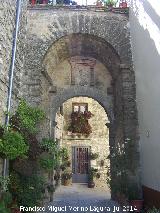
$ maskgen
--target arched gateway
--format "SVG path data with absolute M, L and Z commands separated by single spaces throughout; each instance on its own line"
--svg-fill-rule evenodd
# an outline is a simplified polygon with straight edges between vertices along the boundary
M 129 171 L 127 164 L 128 177 L 139 184 L 139 171 L 137 155 L 138 146 L 137 127 L 138 123 L 137 120 L 136 97 L 134 71 L 132 65 L 132 58 L 130 42 L 130 34 L 128 26 L 128 21 L 127 17 L 120 15 L 108 13 L 84 12 L 42 10 L 41 13 L 34 10 L 29 11 L 30 16 L 28 22 L 29 26 L 27 38 L 28 45 L 32 47 L 32 51 L 27 50 L 27 58 L 25 66 L 26 74 L 28 79 L 27 83 L 30 93 L 26 92 L 26 96 L 30 102 L 41 105 L 47 111 L 49 119 L 51 119 L 51 129 L 54 130 L 56 112 L 63 102 L 70 98 L 77 96 L 84 96 L 91 97 L 98 101 L 104 108 L 108 114 L 110 121 L 110 143 L 114 148 L 118 145 L 123 146 L 126 140 L 134 141 L 134 148 L 131 155 L 127 157 L 130 163 L 136 164 L 134 171 Z M 114 172 L 114 163 L 110 162 L 113 169 L 113 173 L 112 178 L 116 180 L 116 175 Z M 26 89 L 26 82 L 24 82 L 25 87 Z M 112 189 L 112 194 L 115 192 Z M 48 124 L 46 122 L 46 129 Z

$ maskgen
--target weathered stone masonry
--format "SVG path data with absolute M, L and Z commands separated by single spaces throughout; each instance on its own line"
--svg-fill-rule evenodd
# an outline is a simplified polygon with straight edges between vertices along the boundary
M 2 1 L 0 5 L 0 24 L 1 28 L 0 33 L 0 105 L 1 109 L 0 114 L 0 119 L 4 121 L 4 113 L 6 110 L 6 105 L 8 89 L 9 79 L 9 72 L 11 61 L 12 42 L 13 40 L 13 33 L 15 25 L 16 2 L 16 1 L 17 0 L 8 0 L 6 1 Z M 14 109 L 16 104 L 16 99 L 22 95 L 20 87 L 21 87 L 21 78 L 23 70 L 24 58 L 25 34 L 26 36 L 26 23 L 27 1 L 23 0 L 25 1 L 22 1 L 22 9 L 20 21 L 19 33 L 17 45 L 16 63 L 15 70 L 13 87 L 13 101 Z
M 77 96 L 85 96 L 93 98 L 99 102 L 106 110 L 111 123 L 110 126 L 110 144 L 114 145 L 119 142 L 123 143 L 126 138 L 132 138 L 137 144 L 137 116 L 135 96 L 136 95 L 135 86 L 134 73 L 132 63 L 132 55 L 130 41 L 130 32 L 128 18 L 122 15 L 115 14 L 111 13 L 86 11 L 71 11 L 48 9 L 29 9 L 26 14 L 26 5 L 27 1 L 24 0 L 24 4 L 22 16 L 18 46 L 14 84 L 14 94 L 13 99 L 23 96 L 32 104 L 41 106 L 46 112 L 49 118 L 43 128 L 43 136 L 49 135 L 50 131 L 54 129 L 56 112 L 63 102 L 70 98 Z M 87 86 L 67 84 L 60 85 L 56 85 L 56 67 L 74 56 L 91 57 L 104 65 L 108 70 L 112 78 L 112 83 L 109 89 L 102 86 L 102 80 L 98 85 L 91 85 Z M 1 68 L 1 90 L 0 94 L 2 99 L 1 105 L 2 111 L 5 111 L 8 80 L 8 73 L 10 62 L 11 51 L 12 41 L 11 43 L 15 13 L 15 1 L 8 1 L 3 2 L 3 7 L 0 11 L 2 25 L 1 36 L 1 45 L 3 44 L 5 48 L 1 48 L 0 58 Z M 27 14 L 27 31 L 25 40 L 26 20 Z M 51 130 L 48 129 L 51 124 Z M 14 106 L 17 104 L 14 101 Z
M 0 4 L 0 118 L 1 124 L 4 124 L 5 117 L 4 112 L 6 111 L 7 101 L 8 92 L 9 78 L 9 72 L 11 61 L 12 44 L 13 38 L 13 33 L 15 24 L 16 4 L 16 0 L 6 0 L 4 1 L 2 0 Z M 23 0 L 25 1 L 22 1 L 22 11 L 20 20 L 19 37 L 18 35 L 17 49 L 16 60 L 14 76 L 13 88 L 12 103 L 12 110 L 14 110 L 18 103 L 19 98 L 22 97 L 21 83 L 21 79 L 23 70 L 24 58 L 24 48 L 25 44 L 26 26 L 27 1 Z
M 135 96 L 136 95 L 135 86 L 134 73 L 132 63 L 132 57 L 130 41 L 130 32 L 128 18 L 122 15 L 102 12 L 70 11 L 60 10 L 56 11 L 51 9 L 45 10 L 38 10 L 34 9 L 29 9 L 27 39 L 27 58 L 25 62 L 25 71 L 23 93 L 30 103 L 40 105 L 45 109 L 52 124 L 52 129 L 54 129 L 56 112 L 63 102 L 70 98 L 77 96 L 84 96 L 91 97 L 98 101 L 105 109 L 111 122 L 110 127 L 110 144 L 113 145 L 119 143 L 123 144 L 126 138 L 130 138 L 138 144 L 137 131 L 137 116 Z M 57 84 L 57 67 L 65 61 L 74 56 L 91 57 L 100 61 L 103 65 L 107 67 L 112 78 L 112 85 L 107 91 L 102 88 L 97 88 L 93 85 L 87 86 L 74 85 L 73 83 L 67 84 Z M 49 127 L 47 123 L 46 129 Z M 137 179 L 138 175 L 134 178 Z

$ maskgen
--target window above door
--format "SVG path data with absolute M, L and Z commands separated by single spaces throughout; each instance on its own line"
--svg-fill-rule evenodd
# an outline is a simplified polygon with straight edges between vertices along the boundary
M 72 112 L 80 112 L 85 113 L 83 112 L 88 111 L 88 103 L 72 103 Z

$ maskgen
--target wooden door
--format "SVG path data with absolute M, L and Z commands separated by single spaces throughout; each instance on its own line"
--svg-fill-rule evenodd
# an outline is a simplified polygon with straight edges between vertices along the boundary
M 86 183 L 88 182 L 88 178 L 89 162 L 89 155 L 90 147 L 82 146 L 74 146 L 76 147 L 72 147 L 72 174 L 73 172 L 72 179 L 73 183 Z

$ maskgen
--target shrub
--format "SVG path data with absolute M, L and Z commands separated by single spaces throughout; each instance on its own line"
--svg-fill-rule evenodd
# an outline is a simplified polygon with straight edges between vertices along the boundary
M 147 211 L 147 213 L 160 213 L 160 209 L 158 209 L 154 207 L 154 208 Z
M 56 160 L 52 157 L 54 156 L 48 153 L 43 153 L 40 155 L 39 162 L 39 163 L 41 167 L 42 168 L 48 171 L 50 171 L 54 168 L 56 167 Z
M 7 177 L 0 176 L 0 191 L 4 192 L 8 190 L 8 186 L 10 181 L 10 179 L 11 178 Z
M 7 192 L 2 193 L 1 199 L 0 202 L 0 212 L 3 213 L 11 213 L 11 209 L 10 211 L 9 206 L 11 205 L 12 201 L 12 197 L 11 193 L 7 191 Z
M 21 176 L 18 177 L 19 185 L 16 191 L 17 200 L 19 204 L 20 205 L 28 207 L 32 207 L 36 205 L 40 205 L 40 203 L 44 196 L 44 184 L 45 182 L 43 178 L 37 175 L 33 175 L 29 177 L 19 175 Z
M 31 133 L 35 133 L 37 130 L 36 126 L 38 122 L 39 122 L 45 118 L 45 114 L 41 109 L 34 107 L 28 105 L 25 100 L 21 100 L 18 107 L 16 114 L 17 120 L 19 121 L 20 125 L 23 129 L 25 129 Z
M 29 148 L 28 145 L 27 146 L 23 137 L 19 132 L 11 131 L 6 131 L 4 134 L 2 139 L 0 139 L 0 152 L 6 156 L 4 157 L 6 157 L 11 160 L 16 159 L 18 157 L 25 157 L 25 156 L 27 153 Z
M 44 151 L 49 152 L 54 154 L 57 150 L 57 141 L 52 140 L 54 139 L 47 138 L 43 138 L 41 142 L 40 141 L 40 146 Z

